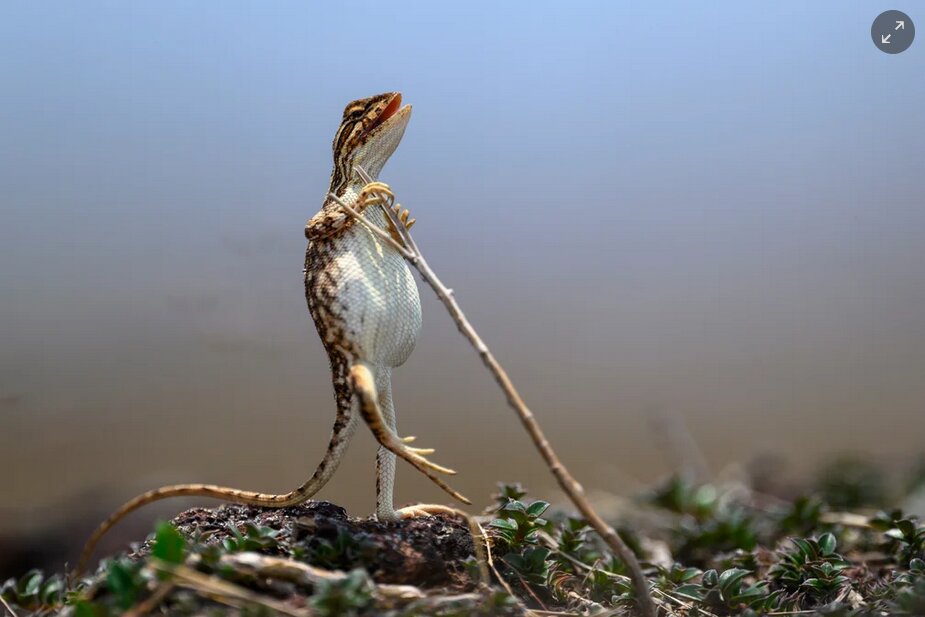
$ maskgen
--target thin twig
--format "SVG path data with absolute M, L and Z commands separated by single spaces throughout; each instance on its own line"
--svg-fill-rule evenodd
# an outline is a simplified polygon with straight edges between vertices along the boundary
M 527 607 L 513 591 L 513 590 L 500 573 L 495 566 L 491 551 L 490 545 L 487 534 L 481 524 L 476 521 L 478 528 L 485 539 L 486 559 L 488 566 L 495 575 L 497 579 L 510 597 L 514 598 L 524 611 L 526 615 L 530 616 L 534 615 L 534 611 Z
M 504 393 L 508 403 L 517 413 L 522 423 L 559 485 L 580 512 L 629 569 L 643 617 L 656 617 L 656 610 L 646 578 L 638 561 L 631 550 L 612 527 L 598 515 L 587 498 L 583 488 L 574 478 L 556 454 L 537 421 L 500 364 L 466 318 L 449 288 L 444 285 L 429 266 L 404 224 L 390 208 L 382 207 L 404 244 L 405 251 L 399 251 L 418 271 L 446 308 L 460 331 L 474 347 Z M 366 184 L 374 181 L 361 167 L 355 166 L 356 171 Z M 363 220 L 363 216 L 347 211 L 359 220 Z M 384 203 L 386 196 L 380 195 L 380 203 Z
M 12 617 L 18 617 L 17 613 L 16 613 L 3 597 L 4 596 L 0 595 L 0 604 L 2 604 L 6 611 L 8 611 Z
M 491 580 L 488 564 L 487 553 L 489 549 L 489 541 L 484 529 L 473 516 L 459 509 L 453 508 L 457 513 L 465 518 L 471 536 L 473 540 L 473 547 L 479 568 L 480 583 L 486 586 L 490 586 Z
M 533 590 L 531 586 L 524 578 L 520 573 L 513 569 L 513 574 L 517 577 L 520 582 L 522 587 L 534 600 L 541 608 L 543 610 L 549 610 L 546 606 Z

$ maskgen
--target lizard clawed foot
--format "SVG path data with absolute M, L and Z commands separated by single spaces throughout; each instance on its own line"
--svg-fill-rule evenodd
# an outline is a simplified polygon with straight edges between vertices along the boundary
M 410 230 L 416 221 L 417 220 L 409 217 L 410 213 L 408 209 L 403 210 L 402 212 L 400 204 L 394 204 L 390 209 L 405 228 L 405 230 Z M 391 236 L 397 243 L 404 245 L 405 242 L 395 225 L 391 217 L 387 217 L 388 229 Z
M 435 452 L 434 448 L 418 448 L 408 446 L 406 439 L 399 437 L 389 430 L 385 428 L 386 434 L 384 440 L 380 440 L 381 445 L 382 445 L 397 455 L 403 458 L 419 469 L 423 466 L 437 472 L 449 475 L 454 475 L 458 472 L 454 470 L 435 463 L 425 457 Z M 375 435 L 379 439 L 379 434 Z
M 447 485 L 436 473 L 455 475 L 455 471 L 431 461 L 425 456 L 434 452 L 432 449 L 410 447 L 406 444 L 411 440 L 397 436 L 385 423 L 379 405 L 373 376 L 369 368 L 363 364 L 355 364 L 351 369 L 351 378 L 354 389 L 358 396 L 360 413 L 381 445 L 409 463 L 426 475 L 436 484 L 456 499 L 467 504 L 471 503 L 468 499 Z
M 410 212 L 407 208 L 402 212 L 400 204 L 394 204 L 391 208 L 392 210 L 398 217 L 406 229 L 410 230 L 417 220 L 413 218 L 409 219 Z
M 414 448 L 408 447 L 407 449 L 418 454 L 423 455 L 433 454 L 435 450 L 431 448 Z M 407 436 L 399 439 L 404 444 L 412 443 L 416 438 L 415 436 Z
M 388 208 L 392 208 L 394 203 L 395 197 L 389 186 L 381 182 L 376 181 L 369 183 L 362 188 L 357 198 L 355 209 L 361 213 L 369 205 L 380 204 Z
M 395 203 L 395 197 L 389 186 L 381 182 L 375 181 L 367 184 L 361 189 L 355 206 L 358 212 L 362 212 L 370 205 L 380 205 L 391 210 L 399 220 L 406 230 L 410 230 L 417 220 L 410 217 L 410 211 L 406 208 L 403 212 L 400 205 Z M 403 240 L 394 225 L 391 218 L 388 218 L 389 233 L 396 242 L 403 244 Z

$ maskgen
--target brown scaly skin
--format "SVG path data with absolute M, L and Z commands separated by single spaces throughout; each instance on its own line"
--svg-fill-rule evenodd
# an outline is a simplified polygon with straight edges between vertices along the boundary
M 74 575 L 84 571 L 100 538 L 126 515 L 152 502 L 171 497 L 208 497 L 236 503 L 269 507 L 287 507 L 309 500 L 333 475 L 361 417 L 366 421 L 381 446 L 377 461 L 377 515 L 384 520 L 435 512 L 454 512 L 442 506 L 417 506 L 395 511 L 391 504 L 395 455 L 405 459 L 455 498 L 467 504 L 468 500 L 445 484 L 435 473 L 456 473 L 424 458 L 434 450 L 408 447 L 414 437 L 400 438 L 395 432 L 389 376 L 390 367 L 400 365 L 413 347 L 416 329 L 397 339 L 400 350 L 380 352 L 380 341 L 394 338 L 391 328 L 405 325 L 390 314 L 394 308 L 410 310 L 419 323 L 419 302 L 416 288 L 391 286 L 398 274 L 395 250 L 384 249 L 329 197 L 320 211 L 304 227 L 308 243 L 304 273 L 307 304 L 330 360 L 337 414 L 326 453 L 309 480 L 289 493 L 269 494 L 207 484 L 188 484 L 165 486 L 144 493 L 125 503 L 96 529 L 85 546 Z M 398 144 L 410 117 L 411 106 L 402 107 L 399 93 L 387 93 L 351 102 L 346 108 L 333 144 L 334 164 L 329 191 L 348 202 L 361 214 L 376 200 L 353 179 L 353 165 L 362 165 L 375 177 Z M 367 219 L 388 228 L 387 218 L 372 208 Z M 355 306 L 357 285 L 369 287 L 366 296 L 360 295 L 361 306 Z M 406 212 L 400 218 L 409 229 L 413 222 Z M 370 306 L 361 305 L 370 293 L 376 302 Z M 379 320 L 367 325 L 367 315 Z

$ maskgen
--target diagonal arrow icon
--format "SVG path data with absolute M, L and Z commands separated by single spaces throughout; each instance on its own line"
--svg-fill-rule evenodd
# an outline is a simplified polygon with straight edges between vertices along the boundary
M 912 43 L 916 32 L 916 25 L 911 17 L 899 10 L 889 10 L 881 13 L 873 20 L 870 29 L 870 36 L 873 43 L 882 53 L 893 55 L 906 51 Z

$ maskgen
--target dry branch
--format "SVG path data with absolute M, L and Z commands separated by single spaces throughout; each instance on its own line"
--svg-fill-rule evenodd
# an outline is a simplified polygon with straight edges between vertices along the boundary
M 395 242 L 388 233 L 367 221 L 362 215 L 334 195 L 329 194 L 346 212 L 365 225 L 369 230 L 385 240 L 413 265 L 447 309 L 459 330 L 473 346 L 504 393 L 509 405 L 514 409 L 557 482 L 576 507 L 614 552 L 629 568 L 642 614 L 646 617 L 656 617 L 656 610 L 647 581 L 636 557 L 611 526 L 598 515 L 587 498 L 582 487 L 571 474 L 556 454 L 538 423 L 500 364 L 466 318 L 454 297 L 452 290 L 444 285 L 430 267 L 407 229 L 398 216 L 389 206 L 389 196 L 380 193 L 375 204 L 381 206 L 402 242 Z M 358 165 L 355 170 L 367 185 L 374 180 Z

